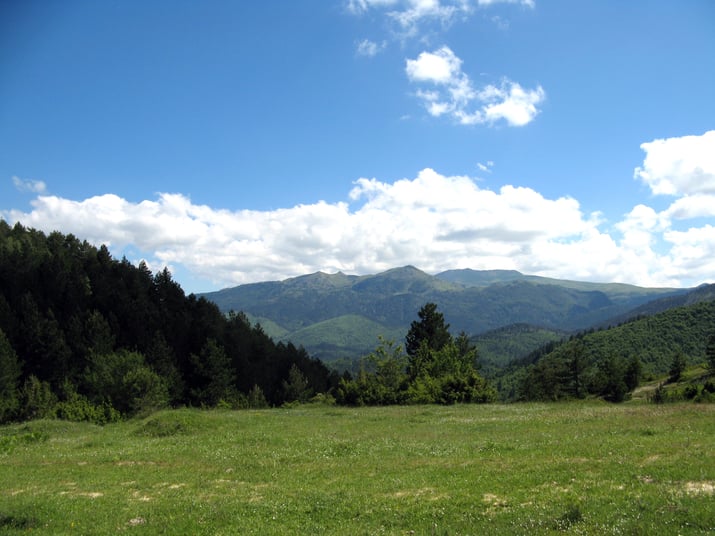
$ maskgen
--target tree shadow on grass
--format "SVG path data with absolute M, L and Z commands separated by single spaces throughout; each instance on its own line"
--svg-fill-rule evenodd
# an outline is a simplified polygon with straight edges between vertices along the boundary
M 23 516 L 7 515 L 3 513 L 0 513 L 0 528 L 22 529 L 26 530 L 38 527 L 39 523 L 37 519 L 30 517 Z

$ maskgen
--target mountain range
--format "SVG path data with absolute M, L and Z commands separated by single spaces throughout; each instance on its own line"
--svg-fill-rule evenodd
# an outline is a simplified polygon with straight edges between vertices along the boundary
M 437 304 L 453 334 L 464 332 L 473 337 L 491 340 L 502 331 L 521 351 L 572 332 L 615 323 L 633 315 L 632 310 L 652 311 L 659 298 L 672 307 L 684 300 L 690 289 L 666 288 L 650 288 L 618 283 L 600 283 L 563 280 L 523 274 L 513 270 L 449 270 L 432 276 L 410 265 L 371 275 L 326 274 L 322 272 L 276 281 L 247 284 L 200 295 L 217 304 L 223 312 L 242 311 L 271 337 L 302 346 L 313 356 L 327 362 L 340 359 L 361 357 L 375 348 L 379 335 L 401 343 L 421 306 L 430 301 Z M 530 341 L 522 347 L 515 340 L 525 337 Z

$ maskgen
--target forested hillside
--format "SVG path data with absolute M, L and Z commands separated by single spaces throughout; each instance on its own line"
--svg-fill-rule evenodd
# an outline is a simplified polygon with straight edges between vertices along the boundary
M 0 421 L 56 414 L 91 420 L 110 419 L 165 405 L 273 405 L 327 391 L 338 382 L 323 364 L 292 344 L 276 343 L 242 314 L 223 315 L 208 299 L 186 296 L 167 269 L 154 274 L 142 263 L 137 268 L 125 259 L 114 260 L 105 246 L 97 248 L 73 236 L 54 232 L 49 234 L 0 221 Z
M 510 363 L 527 355 L 548 343 L 559 341 L 568 336 L 567 332 L 544 328 L 526 324 L 514 324 L 471 337 L 471 342 L 478 348 L 480 366 L 492 376 L 496 371 L 504 368 Z
M 707 362 L 706 349 L 715 334 L 715 301 L 698 301 L 715 291 L 715 285 L 698 287 L 687 300 L 697 301 L 693 305 L 673 308 L 648 317 L 639 317 L 612 328 L 587 332 L 570 338 L 562 343 L 551 343 L 520 360 L 514 361 L 498 381 L 501 392 L 512 398 L 528 400 L 551 400 L 584 396 L 592 394 L 618 399 L 637 385 L 640 377 L 657 376 L 669 373 L 675 362 L 680 361 L 683 367 Z

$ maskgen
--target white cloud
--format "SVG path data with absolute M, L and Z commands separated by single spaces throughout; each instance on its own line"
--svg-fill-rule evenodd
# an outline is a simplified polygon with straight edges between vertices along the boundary
M 699 194 L 685 196 L 676 200 L 663 213 L 663 217 L 671 219 L 681 220 L 699 218 L 715 217 L 715 195 Z
M 715 129 L 698 136 L 687 136 L 653 140 L 640 146 L 647 153 L 643 165 L 635 169 L 634 176 L 649 186 L 653 194 L 671 195 L 675 196 L 697 194 L 715 194 Z
M 375 56 L 386 48 L 386 42 L 378 43 L 371 41 L 367 39 L 364 39 L 357 44 L 356 51 L 357 55 L 362 56 L 369 57 L 373 57 Z
M 421 89 L 416 92 L 430 115 L 437 117 L 447 114 L 463 125 L 492 124 L 503 120 L 512 126 L 523 126 L 533 121 L 540 111 L 538 107 L 546 98 L 545 92 L 541 86 L 528 90 L 520 85 L 505 78 L 499 87 L 492 85 L 485 86 L 479 90 L 475 89 L 470 79 L 462 70 L 462 62 L 449 47 L 443 46 L 435 51 L 420 53 L 416 59 L 407 59 L 405 71 L 409 80 L 414 83 L 424 83 L 433 86 L 427 90 Z
M 362 14 L 373 8 L 378 8 L 390 7 L 400 3 L 400 0 L 348 0 L 347 5 L 348 11 L 355 14 Z
M 447 27 L 459 18 L 467 18 L 477 8 L 490 8 L 498 4 L 517 4 L 531 8 L 535 7 L 535 0 L 348 0 L 346 5 L 348 12 L 357 15 L 362 15 L 370 11 L 384 11 L 389 20 L 395 23 L 395 30 L 400 38 L 407 38 L 419 36 L 423 25 L 432 22 L 437 22 L 443 27 Z M 500 24 L 508 25 L 508 21 L 499 18 Z
M 487 173 L 491 173 L 494 166 L 494 162 L 490 160 L 485 163 L 479 162 L 477 164 L 478 169 L 483 172 Z
M 485 104 L 483 114 L 488 122 L 494 122 L 503 119 L 513 126 L 524 126 L 533 120 L 539 112 L 537 107 L 545 98 L 545 93 L 541 85 L 532 90 L 525 90 L 519 84 L 505 80 L 501 88 L 495 88 L 494 96 Z
M 535 0 L 477 0 L 477 4 L 480 6 L 489 6 L 502 3 L 505 4 L 519 4 L 531 8 L 535 8 Z
M 31 212 L 12 210 L 0 212 L 5 220 L 48 231 L 57 230 L 74 234 L 95 244 L 107 243 L 116 256 L 129 251 L 146 258 L 150 266 L 180 266 L 197 280 L 212 281 L 215 286 L 230 286 L 253 281 L 274 280 L 321 270 L 329 272 L 370 273 L 410 263 L 432 273 L 451 268 L 514 269 L 546 276 L 605 281 L 622 281 L 645 285 L 691 285 L 712 277 L 715 254 L 715 229 L 710 225 L 685 231 L 672 230 L 667 215 L 640 204 L 611 231 L 604 231 L 600 214 L 584 214 L 577 200 L 567 197 L 548 199 L 533 189 L 508 185 L 495 191 L 479 187 L 474 179 L 464 176 L 445 176 L 426 168 L 413 179 L 402 179 L 391 183 L 365 178 L 358 179 L 342 203 L 319 202 L 269 211 L 221 210 L 194 204 L 182 194 L 160 194 L 156 199 L 133 203 L 110 193 L 78 201 L 40 194 L 32 202 Z M 211 290 L 208 284 L 190 291 Z M 669 249 L 659 252 L 658 245 L 665 244 Z
M 17 190 L 23 192 L 29 192 L 36 193 L 40 194 L 46 192 L 46 184 L 42 181 L 30 179 L 22 179 L 16 176 L 13 176 L 12 179 L 14 185 Z
M 427 52 L 421 52 L 416 60 L 407 59 L 406 64 L 406 72 L 410 80 L 420 82 L 429 82 L 437 84 L 455 85 L 460 78 L 464 76 L 461 70 L 461 60 L 457 58 L 449 47 L 445 46 L 431 53 Z
M 667 274 L 674 280 L 687 280 L 695 282 L 712 281 L 715 273 L 715 227 L 708 224 L 702 227 L 689 229 L 685 231 L 670 231 L 664 234 L 664 239 L 671 244 L 666 267 Z
M 401 11 L 393 11 L 387 14 L 397 22 L 403 33 L 403 35 L 410 36 L 416 35 L 419 29 L 419 24 L 424 20 L 435 20 L 444 25 L 448 25 L 460 13 L 464 13 L 469 11 L 469 4 L 465 1 L 459 1 L 454 3 L 440 2 L 440 0 L 409 0 L 407 7 Z

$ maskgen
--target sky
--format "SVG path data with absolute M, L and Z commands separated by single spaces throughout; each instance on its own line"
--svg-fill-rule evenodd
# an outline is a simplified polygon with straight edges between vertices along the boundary
M 368 274 L 411 264 L 431 274 L 450 269 L 515 269 L 528 274 L 587 281 L 615 281 L 647 286 L 690 287 L 715 280 L 715 3 L 710 0 L 275 0 L 268 1 L 0 0 L 0 219 L 49 232 L 57 230 L 109 248 L 114 258 L 145 262 L 155 272 L 167 266 L 187 293 L 205 292 L 246 283 L 275 280 L 316 272 Z

